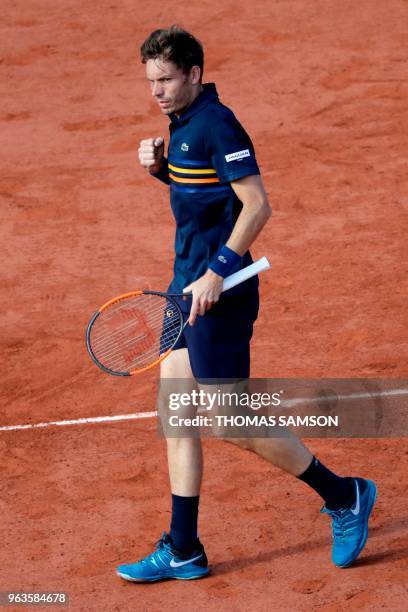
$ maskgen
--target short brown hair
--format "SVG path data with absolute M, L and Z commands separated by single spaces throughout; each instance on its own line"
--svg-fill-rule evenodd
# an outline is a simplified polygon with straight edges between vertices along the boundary
M 165 61 L 171 61 L 180 69 L 185 73 L 189 73 L 192 67 L 196 65 L 200 67 L 202 76 L 204 64 L 204 53 L 202 44 L 191 34 L 177 25 L 173 25 L 167 29 L 159 29 L 152 32 L 144 42 L 140 48 L 142 63 L 146 63 L 150 59 L 162 58 Z

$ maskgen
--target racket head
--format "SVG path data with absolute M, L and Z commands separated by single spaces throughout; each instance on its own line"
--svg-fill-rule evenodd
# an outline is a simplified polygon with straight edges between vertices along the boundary
M 89 354 L 95 364 L 105 372 L 117 376 L 128 376 L 142 372 L 155 366 L 167 357 L 180 337 L 184 327 L 184 320 L 182 312 L 177 302 L 173 297 L 163 293 L 150 291 L 134 291 L 113 298 L 100 307 L 90 320 L 86 332 L 86 346 Z

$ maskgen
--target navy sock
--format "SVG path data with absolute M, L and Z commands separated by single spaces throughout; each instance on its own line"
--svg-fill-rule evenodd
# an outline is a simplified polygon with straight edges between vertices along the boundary
M 181 552 L 188 553 L 193 550 L 197 542 L 197 528 L 198 516 L 199 496 L 189 497 L 180 496 L 172 494 L 172 514 L 170 530 L 170 536 L 175 548 Z
M 312 461 L 308 468 L 298 478 L 314 489 L 322 498 L 325 502 L 327 508 L 335 509 L 351 507 L 355 501 L 355 486 L 354 479 L 349 477 L 341 477 L 332 472 L 317 460 L 314 456 Z

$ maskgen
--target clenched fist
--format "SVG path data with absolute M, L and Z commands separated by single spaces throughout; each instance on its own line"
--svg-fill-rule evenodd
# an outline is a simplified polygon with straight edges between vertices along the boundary
M 164 154 L 164 140 L 161 136 L 157 138 L 152 138 L 141 141 L 138 152 L 140 164 L 144 167 L 148 169 L 151 174 L 159 172 L 162 162 Z

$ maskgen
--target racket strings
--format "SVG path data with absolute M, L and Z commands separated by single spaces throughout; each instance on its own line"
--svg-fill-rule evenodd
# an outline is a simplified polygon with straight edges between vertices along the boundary
M 151 341 L 147 343 L 144 334 L 128 340 L 122 336 L 116 336 L 113 346 L 111 343 L 105 350 L 103 344 L 93 351 L 98 360 L 106 367 L 115 371 L 126 372 L 137 369 L 141 369 L 153 363 L 159 359 L 161 353 L 165 352 L 172 347 L 178 336 L 179 330 L 172 327 L 170 330 L 163 332 L 161 340 Z
M 107 346 L 103 357 L 106 363 L 108 359 L 112 362 L 118 358 L 121 359 L 123 356 L 123 351 L 131 349 L 132 345 L 136 346 L 141 339 L 141 336 L 128 340 L 124 340 L 120 338 L 116 339 L 114 343 Z M 159 355 L 172 347 L 178 336 L 178 331 L 175 335 L 173 328 L 169 331 L 164 329 L 161 340 L 161 351 L 157 355 L 157 347 L 153 346 L 151 351 L 146 351 L 139 357 L 147 360 L 154 361 L 159 358 Z M 101 346 L 95 348 L 93 347 L 94 354 L 100 350 Z M 118 342 L 120 342 L 120 348 L 118 348 Z
M 110 327 L 108 321 L 113 319 L 113 315 L 111 314 L 104 318 L 104 326 L 105 332 L 99 333 L 97 339 L 94 339 L 94 346 L 105 344 L 106 347 L 110 339 L 113 342 L 115 335 L 122 335 L 126 333 L 135 326 L 135 319 L 131 320 L 127 323 L 125 323 L 116 329 L 114 325 Z M 157 313 L 154 304 L 149 316 L 149 324 L 153 329 L 163 322 L 163 316 L 166 312 L 168 310 L 170 317 L 167 318 L 170 323 L 170 318 L 177 312 L 173 305 L 168 308 L 157 308 Z M 166 332 L 167 324 L 166 326 L 167 321 L 165 320 L 163 332 Z M 164 302 L 164 298 L 159 296 L 160 300 Z M 132 310 L 128 308 L 128 313 Z M 121 309 L 123 312 L 123 305 Z M 140 314 L 140 309 L 138 309 L 138 310 Z
M 128 372 L 142 369 L 156 362 L 162 354 L 171 349 L 178 338 L 183 325 L 183 320 L 177 307 L 164 296 L 158 295 L 140 294 L 126 298 L 119 302 L 113 304 L 101 312 L 94 321 L 89 334 L 89 344 L 95 358 L 105 367 L 116 372 Z
M 127 324 L 125 323 L 115 332 L 115 330 L 110 328 L 106 329 L 105 333 L 101 333 L 95 341 L 95 345 L 105 343 L 108 339 L 112 339 L 115 333 L 120 334 L 126 332 L 128 328 L 134 326 L 135 322 L 131 320 Z M 162 321 L 163 317 L 163 312 L 161 311 L 156 313 L 158 314 L 153 313 L 149 320 L 150 324 L 152 325 Z M 104 322 L 105 324 L 105 328 L 109 320 L 113 318 L 113 316 L 109 316 L 109 318 L 107 317 Z

